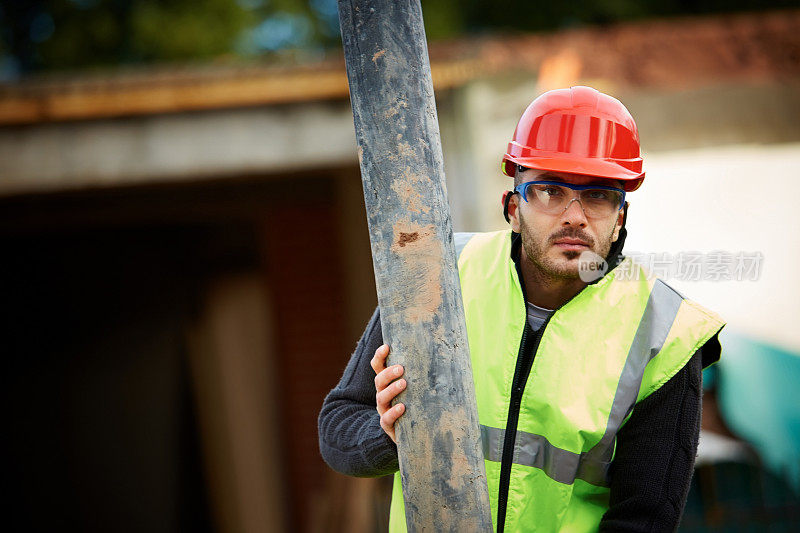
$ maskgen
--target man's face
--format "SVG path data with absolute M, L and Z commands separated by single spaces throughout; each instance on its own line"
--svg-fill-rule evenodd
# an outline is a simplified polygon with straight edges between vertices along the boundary
M 538 211 L 534 205 L 523 200 L 518 193 L 510 201 L 509 216 L 513 230 L 521 234 L 524 257 L 547 277 L 563 279 L 574 279 L 579 277 L 578 259 L 583 252 L 589 250 L 606 259 L 612 244 L 617 240 L 623 221 L 623 210 L 611 214 L 606 218 L 587 218 L 579 201 L 572 201 L 564 212 L 554 215 L 549 215 Z M 542 180 L 557 181 L 578 185 L 603 185 L 622 188 L 620 181 L 558 172 L 546 172 L 534 169 L 526 169 L 518 173 L 518 180 L 525 182 Z

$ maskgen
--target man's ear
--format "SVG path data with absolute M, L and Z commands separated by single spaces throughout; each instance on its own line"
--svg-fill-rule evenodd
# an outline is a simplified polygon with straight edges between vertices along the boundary
M 623 208 L 618 212 L 618 216 L 616 222 L 612 238 L 612 242 L 616 242 L 618 240 L 620 231 L 624 225 L 628 207 L 628 202 L 625 202 Z
M 513 231 L 520 234 L 521 227 L 519 217 L 519 209 L 520 195 L 512 192 L 506 199 L 507 209 L 506 208 L 507 215 L 507 219 L 509 222 Z

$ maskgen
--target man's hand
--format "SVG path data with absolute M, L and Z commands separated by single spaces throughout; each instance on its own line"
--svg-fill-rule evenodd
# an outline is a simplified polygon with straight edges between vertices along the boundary
M 370 363 L 376 374 L 375 381 L 377 410 L 380 416 L 380 425 L 390 438 L 396 443 L 394 424 L 399 417 L 404 413 L 405 407 L 401 402 L 392 407 L 391 402 L 397 395 L 405 389 L 406 385 L 405 379 L 399 379 L 405 370 L 399 364 L 386 368 L 386 359 L 389 353 L 389 346 L 385 344 L 377 349 Z

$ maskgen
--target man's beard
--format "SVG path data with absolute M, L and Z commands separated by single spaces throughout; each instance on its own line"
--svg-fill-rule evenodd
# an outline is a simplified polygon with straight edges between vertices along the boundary
M 589 245 L 589 249 L 601 257 L 606 259 L 613 243 L 613 226 L 610 233 L 597 244 L 592 237 L 576 227 L 566 227 L 551 235 L 543 245 L 531 234 L 522 214 L 520 213 L 520 222 L 522 245 L 528 258 L 544 276 L 554 279 L 570 280 L 579 278 L 579 271 L 577 261 L 571 261 L 567 263 L 557 262 L 547 256 L 547 252 L 555 241 L 562 238 L 574 238 L 582 240 Z M 560 252 L 566 260 L 576 260 L 583 252 L 569 250 Z

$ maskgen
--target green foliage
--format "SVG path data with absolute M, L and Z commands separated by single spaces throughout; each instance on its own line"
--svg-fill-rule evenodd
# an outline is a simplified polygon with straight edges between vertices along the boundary
M 111 63 L 119 56 L 124 47 L 127 32 L 124 26 L 123 14 L 119 10 L 111 9 L 110 2 L 98 5 L 95 9 L 77 10 L 69 0 L 54 0 L 45 7 L 54 20 L 54 27 L 52 36 L 37 45 L 35 62 L 40 66 L 72 67 Z
M 463 34 L 467 26 L 467 10 L 463 8 L 464 2 L 460 2 L 456 0 L 424 0 L 422 3 L 426 32 L 426 36 L 432 40 L 458 37 L 459 35 Z
M 29 63 L 29 69 L 46 70 L 141 62 L 203 59 L 232 52 L 240 33 L 254 22 L 252 13 L 233 0 L 44 0 L 30 3 L 28 8 L 34 12 L 28 19 L 50 17 L 53 22 L 52 34 L 39 42 L 32 38 L 33 50 L 30 57 L 20 57 L 21 63 Z M 19 45 L 20 39 L 33 32 L 31 27 L 18 19 L 3 21 L 12 28 L 4 28 L 4 39 L 17 57 L 26 51 Z
M 143 0 L 136 3 L 130 17 L 131 49 L 134 56 L 146 60 L 180 60 L 211 57 L 230 52 L 238 36 L 251 20 L 251 14 L 236 3 L 229 0 L 175 0 L 168 2 L 156 0 Z
M 340 48 L 336 0 L 0 0 L 0 68 L 12 59 L 20 71 L 49 70 L 129 63 L 201 60 L 223 55 L 249 56 L 289 49 L 320 51 Z M 589 24 L 605 24 L 648 17 L 747 10 L 796 6 L 797 0 L 595 0 L 580 2 L 551 2 L 524 0 L 422 0 L 428 39 L 433 40 L 492 33 L 543 31 Z

